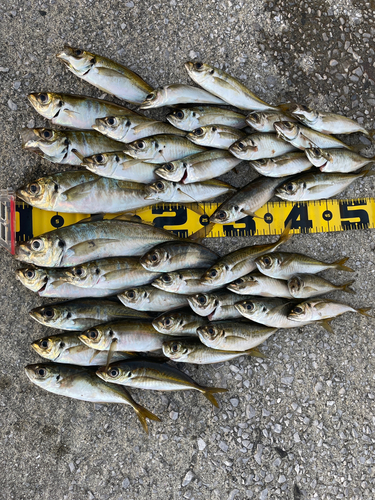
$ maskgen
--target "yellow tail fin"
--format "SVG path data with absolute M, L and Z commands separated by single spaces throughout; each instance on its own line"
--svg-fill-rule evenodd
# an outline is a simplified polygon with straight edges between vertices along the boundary
M 159 417 L 158 417 L 150 411 L 138 404 L 135 404 L 133 407 L 136 413 L 138 418 L 140 421 L 143 428 L 148 435 L 148 427 L 146 419 L 146 418 L 150 419 L 148 420 L 161 421 Z
M 354 272 L 354 270 L 349 267 L 344 265 L 349 259 L 349 257 L 346 257 L 338 260 L 333 263 L 332 262 L 332 266 L 339 270 L 351 272 Z
M 338 287 L 342 290 L 342 291 L 353 294 L 356 294 L 356 291 L 349 287 L 354 283 L 355 283 L 355 280 L 352 280 Z
M 261 352 L 258 348 L 253 348 L 243 352 L 245 353 L 243 354 L 248 354 L 246 355 L 257 357 L 266 359 L 267 357 L 266 355 Z
M 219 406 L 217 401 L 213 395 L 213 393 L 227 392 L 228 390 L 224 388 L 207 388 L 206 386 L 202 392 L 202 393 L 215 407 L 219 407 Z
M 372 309 L 371 307 L 367 308 L 364 308 L 356 309 L 357 312 L 363 315 L 368 317 L 372 318 L 374 317 L 369 314 L 368 315 L 368 311 Z

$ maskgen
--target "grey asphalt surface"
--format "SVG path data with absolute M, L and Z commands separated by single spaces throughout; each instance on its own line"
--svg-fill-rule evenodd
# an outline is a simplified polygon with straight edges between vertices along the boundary
M 31 341 L 47 334 L 48 329 L 34 322 L 27 313 L 44 301 L 16 281 L 14 271 L 20 266 L 6 251 L 0 251 L 0 280 L 2 308 L 0 327 L 0 498 L 22 500 L 94 500 L 176 499 L 199 500 L 334 499 L 369 500 L 375 498 L 374 409 L 374 320 L 350 313 L 333 321 L 334 335 L 315 325 L 278 333 L 261 348 L 269 357 L 265 360 L 244 357 L 218 365 L 200 367 L 193 365 L 182 368 L 201 384 L 227 387 L 230 392 L 219 396 L 220 409 L 214 409 L 199 393 L 150 393 L 133 391 L 135 399 L 161 417 L 162 423 L 150 423 L 150 435 L 146 437 L 130 407 L 97 405 L 55 396 L 29 383 L 23 367 L 39 359 L 29 346 Z M 152 85 L 190 82 L 182 64 L 187 60 L 204 60 L 227 70 L 272 104 L 292 100 L 348 115 L 372 129 L 375 102 L 374 1 L 352 0 L 248 2 L 234 0 L 222 2 L 179 1 L 71 2 L 60 0 L 26 2 L 5 0 L 0 6 L 0 103 L 1 153 L 0 188 L 17 187 L 42 174 L 62 169 L 20 149 L 19 129 L 48 123 L 29 106 L 26 96 L 29 92 L 45 90 L 99 96 L 103 93 L 73 76 L 54 56 L 66 43 L 111 57 L 139 73 Z M 374 266 L 375 230 L 295 236 L 284 248 L 330 261 L 347 255 L 355 273 L 329 272 L 324 275 L 340 284 L 355 278 L 356 295 L 337 293 L 333 296 L 357 307 L 374 307 Z M 222 254 L 246 244 L 266 242 L 271 238 L 210 240 L 208 244 Z M 370 177 L 353 184 L 341 197 L 372 196 L 374 181 Z M 250 180 L 247 167 L 241 166 L 238 173 L 224 177 L 239 187 Z M 165 116 L 163 112 L 150 112 L 150 116 Z M 359 135 L 350 142 L 359 143 Z

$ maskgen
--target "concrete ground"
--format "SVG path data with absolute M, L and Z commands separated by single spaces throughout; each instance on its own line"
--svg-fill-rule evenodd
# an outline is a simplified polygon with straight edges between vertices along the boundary
M 265 361 L 245 358 L 207 367 L 187 366 L 183 369 L 201 383 L 229 388 L 228 394 L 219 395 L 220 409 L 216 410 L 197 392 L 173 393 L 149 393 L 133 390 L 135 399 L 162 418 L 162 423 L 150 423 L 150 436 L 146 436 L 129 407 L 90 404 L 52 395 L 31 384 L 24 374 L 25 365 L 39 360 L 28 344 L 48 332 L 29 317 L 28 310 L 44 301 L 16 281 L 14 270 L 20 266 L 6 251 L 1 252 L 0 269 L 2 312 L 0 327 L 0 434 L 0 498 L 7 500 L 97 500 L 174 499 L 199 500 L 333 499 L 368 500 L 375 498 L 374 469 L 374 320 L 350 313 L 334 321 L 334 335 L 317 326 L 278 332 L 263 348 L 268 357 Z M 273 103 L 291 100 L 342 113 L 372 129 L 375 101 L 374 0 L 242 1 L 203 2 L 196 0 L 102 2 L 54 0 L 44 1 L 5 0 L 1 3 L 0 90 L 1 163 L 0 188 L 16 187 L 36 177 L 60 168 L 20 149 L 19 129 L 47 123 L 29 106 L 26 96 L 29 92 L 47 90 L 99 96 L 103 93 L 71 75 L 54 56 L 66 44 L 106 55 L 133 68 L 153 86 L 190 81 L 183 67 L 184 61 L 201 59 L 226 69 L 265 99 Z M 325 275 L 338 283 L 354 278 L 357 295 L 338 293 L 334 295 L 356 307 L 373 307 L 375 299 L 374 263 L 375 231 L 362 231 L 296 236 L 284 247 L 330 261 L 348 255 L 355 274 L 330 272 Z M 241 246 L 265 241 L 265 238 L 208 241 L 223 254 Z M 342 197 L 372 196 L 374 181 L 370 177 L 356 183 Z M 238 173 L 225 176 L 235 185 L 244 185 L 249 177 L 245 164 Z

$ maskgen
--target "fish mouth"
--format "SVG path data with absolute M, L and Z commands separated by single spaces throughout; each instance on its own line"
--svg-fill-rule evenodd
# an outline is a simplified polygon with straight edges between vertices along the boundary
M 29 258 L 31 253 L 31 251 L 26 245 L 26 243 L 16 245 L 15 254 L 15 258 L 22 261 Z

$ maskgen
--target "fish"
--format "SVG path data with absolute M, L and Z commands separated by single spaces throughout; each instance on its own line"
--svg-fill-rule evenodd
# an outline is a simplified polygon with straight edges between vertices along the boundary
M 85 167 L 88 170 L 98 175 L 114 179 L 146 184 L 156 181 L 159 177 L 155 172 L 155 164 L 141 161 L 133 158 L 119 150 L 118 152 L 106 153 L 102 153 L 83 158 L 81 165 Z
M 202 283 L 209 286 L 215 286 L 224 285 L 245 275 L 256 269 L 255 259 L 264 253 L 273 252 L 282 244 L 289 240 L 291 236 L 290 230 L 291 224 L 289 223 L 277 241 L 271 244 L 247 246 L 230 253 L 220 259 L 204 273 L 201 279 Z
M 185 131 L 191 131 L 202 126 L 214 124 L 221 125 L 225 125 L 240 129 L 246 127 L 247 124 L 244 115 L 226 108 L 221 108 L 209 105 L 205 106 L 179 107 L 166 116 L 166 119 L 174 126 Z
M 286 177 L 281 179 L 269 177 L 267 178 L 260 176 L 239 190 L 230 198 L 222 203 L 209 218 L 210 223 L 225 224 L 238 221 L 248 216 L 254 216 L 255 212 L 268 202 L 275 195 L 275 190 L 281 183 L 285 182 Z
M 215 149 L 199 153 L 171 162 L 163 164 L 155 169 L 155 174 L 169 181 L 180 182 L 186 184 L 209 180 L 224 174 L 236 167 L 242 160 L 235 157 L 230 152 L 223 150 Z
M 75 286 L 80 287 L 94 289 L 123 289 L 131 287 L 145 285 L 152 282 L 156 278 L 160 276 L 160 272 L 155 272 L 147 270 L 140 264 L 138 257 L 113 257 L 109 258 L 95 260 L 72 267 L 60 269 L 60 280 L 65 281 Z
M 46 269 L 29 267 L 16 270 L 16 278 L 25 286 L 29 289 L 38 293 L 40 297 L 75 299 L 89 297 L 98 298 L 112 296 L 122 291 L 122 289 L 112 289 L 108 288 L 96 289 L 87 289 L 75 286 L 60 279 L 60 269 Z
M 169 365 L 139 360 L 140 361 L 133 360 L 128 362 L 112 363 L 108 368 L 104 367 L 95 372 L 102 379 L 110 383 L 128 386 L 134 388 L 149 390 L 165 391 L 196 390 L 200 392 L 216 407 L 218 407 L 217 399 L 212 395 L 216 393 L 227 392 L 225 388 L 206 387 L 198 384 L 186 374 Z
M 219 104 L 224 105 L 227 103 L 221 99 L 202 89 L 188 85 L 182 84 L 172 84 L 157 88 L 148 94 L 140 106 L 140 109 L 145 109 L 158 108 L 164 106 L 170 106 L 187 103 L 200 104 Z
M 280 280 L 266 276 L 258 271 L 241 277 L 226 286 L 227 289 L 239 295 L 250 295 L 268 297 L 292 298 L 295 295 L 292 295 L 288 287 L 288 282 L 284 280 Z
M 240 109 L 247 110 L 276 110 L 278 108 L 269 104 L 254 94 L 245 86 L 241 82 L 224 71 L 214 67 L 206 63 L 198 62 L 186 62 L 185 67 L 191 79 L 206 90 L 222 99 L 228 103 Z
M 310 148 L 319 147 L 324 149 L 329 148 L 341 148 L 352 149 L 351 147 L 334 137 L 315 131 L 311 129 L 289 121 L 282 121 L 280 122 L 275 122 L 274 126 L 277 136 L 281 139 L 288 142 L 297 148 L 303 150 Z
M 183 158 L 187 156 L 201 152 L 206 151 L 206 148 L 194 144 L 186 138 L 170 134 L 160 134 L 137 140 L 125 145 L 123 144 L 123 151 L 132 157 L 141 160 L 147 160 L 151 163 L 159 164 Z
M 334 318 L 348 312 L 355 312 L 368 317 L 373 317 L 367 313 L 372 308 L 361 308 L 357 309 L 345 304 L 340 303 L 329 299 L 317 298 L 317 299 L 302 303 L 295 305 L 287 317 L 297 325 L 306 321 L 319 321 Z
M 375 157 L 370 158 L 366 158 L 352 151 L 340 148 L 333 148 L 324 150 L 320 148 L 310 148 L 304 150 L 304 152 L 311 163 L 315 166 L 319 168 L 321 172 L 334 172 L 349 173 L 355 171 L 375 161 Z
M 157 278 L 152 282 L 152 286 L 170 292 L 187 295 L 194 294 L 205 291 L 208 291 L 220 287 L 216 285 L 209 286 L 202 282 L 202 276 L 206 269 L 193 269 L 189 268 L 162 274 L 159 278 Z
M 339 290 L 355 294 L 354 290 L 349 287 L 354 283 L 354 280 L 341 285 L 335 285 L 329 281 L 321 277 L 314 274 L 296 274 L 289 279 L 287 283 L 288 290 L 293 298 L 297 299 L 301 299 L 313 297 L 326 293 L 333 292 L 331 291 Z
M 208 293 L 206 292 L 188 296 L 187 300 L 190 306 L 195 313 L 201 316 L 207 317 L 209 321 L 216 321 L 220 320 L 240 318 L 241 314 L 235 309 L 235 304 L 246 298 L 251 298 L 251 296 L 243 296 L 239 297 L 238 295 L 223 289 Z
M 180 294 L 176 294 L 160 290 L 150 285 L 146 285 L 135 288 L 131 288 L 118 295 L 119 300 L 127 307 L 132 308 L 138 311 L 142 311 L 163 312 L 183 307 L 188 305 L 187 296 Z
M 119 180 L 100 176 L 84 170 L 66 171 L 37 179 L 17 190 L 17 196 L 27 203 L 35 207 L 54 212 L 93 214 L 91 213 L 115 213 L 132 210 L 150 205 L 153 203 L 145 199 L 147 193 L 145 184 Z
M 127 108 L 106 100 L 86 96 L 78 95 L 63 94 L 51 92 L 41 92 L 37 93 L 32 93 L 27 96 L 29 101 L 36 111 L 46 118 L 51 120 L 52 124 L 75 129 L 84 129 L 88 130 L 94 125 L 97 118 L 111 115 L 120 116 L 118 115 L 137 116 L 137 113 Z
M 248 163 L 260 174 L 269 177 L 274 177 L 278 178 L 297 174 L 304 171 L 312 169 L 312 163 L 304 153 L 311 150 L 305 150 L 305 152 L 293 152 L 274 158 L 268 158 L 251 161 Z
M 316 131 L 326 134 L 349 134 L 359 132 L 371 138 L 371 133 L 354 120 L 342 115 L 328 112 L 319 112 L 305 105 L 297 105 L 290 107 L 290 112 L 292 116 L 300 121 L 306 126 Z
M 106 350 L 137 352 L 155 351 L 161 349 L 163 342 L 171 338 L 160 333 L 155 329 L 150 321 L 130 320 L 121 320 L 123 321 L 110 322 L 93 327 L 83 332 L 79 336 L 80 340 L 89 347 L 101 351 Z
M 64 330 L 77 331 L 82 331 L 98 324 L 104 323 L 115 320 L 129 318 L 150 319 L 150 313 L 138 311 L 127 307 L 116 301 L 99 299 L 85 298 L 77 300 L 67 301 L 40 306 L 29 311 L 29 315 L 34 319 L 43 325 Z
M 255 297 L 238 303 L 235 306 L 237 309 L 244 317 L 253 321 L 272 328 L 293 328 L 307 325 L 311 323 L 311 321 L 305 321 L 298 324 L 290 320 L 288 316 L 296 303 L 284 299 L 274 298 Z
M 279 110 L 272 110 L 270 111 L 255 111 L 250 113 L 246 118 L 246 123 L 253 128 L 256 132 L 271 133 L 275 133 L 274 123 L 281 121 L 297 122 L 297 120 Z
M 229 148 L 229 150 L 233 155 L 242 160 L 256 160 L 266 158 L 272 158 L 280 156 L 296 150 L 296 147 L 282 138 L 279 138 L 276 134 L 264 133 L 253 133 L 233 143 Z M 288 123 L 286 122 L 278 122 L 281 123 Z
M 155 329 L 161 333 L 167 335 L 180 336 L 197 335 L 197 328 L 207 323 L 207 320 L 203 317 L 193 313 L 189 310 L 182 310 L 168 311 L 154 319 L 152 323 Z
M 326 263 L 305 255 L 296 253 L 279 252 L 275 252 L 271 254 L 265 254 L 254 260 L 259 271 L 264 274 L 273 278 L 289 280 L 293 275 L 301 273 L 317 273 L 329 269 L 336 269 L 343 271 L 353 272 L 355 271 L 344 264 L 349 260 L 349 257 L 342 258 L 330 263 Z
M 165 356 L 176 362 L 200 364 L 209 364 L 218 363 L 233 359 L 240 356 L 246 355 L 264 358 L 265 357 L 257 348 L 253 348 L 246 351 L 230 351 L 213 349 L 202 344 L 199 339 L 191 338 L 187 339 L 175 340 L 166 341 L 163 345 L 163 352 Z
M 32 383 L 52 393 L 69 397 L 75 399 L 96 403 L 120 403 L 132 406 L 145 432 L 148 433 L 148 425 L 146 419 L 160 421 L 158 417 L 134 401 L 128 392 L 124 387 L 119 387 L 113 384 L 106 383 L 96 375 L 96 368 L 86 367 L 79 367 L 68 365 L 52 363 L 37 363 L 39 364 L 27 365 L 25 368 L 26 375 Z
M 145 200 L 151 200 L 155 203 L 159 201 L 163 201 L 171 203 L 188 203 L 206 201 L 217 198 L 219 196 L 237 191 L 234 187 L 229 184 L 219 180 L 215 179 L 187 184 L 182 184 L 176 183 L 162 179 L 159 180 L 145 187 Z
M 109 220 L 100 220 L 84 221 L 44 233 L 29 240 L 18 244 L 16 248 L 16 259 L 39 266 L 48 267 L 67 267 L 76 265 L 96 259 L 108 257 L 142 255 L 157 244 L 169 241 L 179 241 L 178 236 L 159 228 L 138 222 L 116 219 Z
M 80 341 L 79 336 L 80 332 L 71 332 L 67 333 L 62 333 L 57 335 L 53 335 L 39 339 L 31 343 L 31 347 L 42 357 L 54 362 L 80 366 L 103 366 L 107 361 L 108 351 L 97 351 L 87 346 Z M 137 355 L 130 353 L 114 352 L 114 361 L 118 361 L 132 358 Z
M 21 132 L 22 148 L 35 153 L 52 162 L 64 164 L 81 165 L 81 160 L 77 154 L 86 157 L 94 154 L 117 151 L 123 149 L 123 144 L 108 138 L 98 132 L 89 130 L 56 130 L 45 128 L 38 128 L 30 129 L 24 128 Z
M 218 321 L 199 327 L 197 331 L 200 341 L 208 347 L 219 350 L 236 351 L 246 351 L 259 345 L 276 332 L 278 328 L 269 328 L 259 324 L 246 321 Z
M 147 83 L 137 74 L 126 67 L 110 59 L 78 48 L 74 48 L 66 45 L 62 51 L 57 54 L 57 56 L 73 74 L 98 88 L 103 91 L 133 104 L 141 104 L 153 88 Z
M 186 136 L 189 140 L 196 144 L 203 146 L 226 150 L 235 142 L 247 136 L 247 134 L 241 130 L 228 126 L 215 124 L 213 125 L 208 125 L 200 127 L 188 133 Z
M 124 143 L 128 143 L 151 135 L 164 134 L 172 134 L 182 136 L 186 136 L 185 132 L 178 129 L 167 123 L 149 118 L 139 115 L 117 115 L 104 116 L 104 117 L 96 119 L 95 123 L 92 127 L 93 129 L 114 140 Z
M 277 187 L 275 194 L 278 198 L 289 201 L 299 201 L 318 200 L 330 198 L 345 190 L 351 183 L 360 178 L 370 174 L 369 170 L 365 170 L 361 172 L 349 174 L 345 173 L 319 173 L 312 172 L 301 174 L 295 178 L 291 179 Z
M 182 268 L 187 264 L 192 267 L 203 268 L 212 265 L 219 257 L 217 253 L 202 245 L 192 242 L 167 242 L 153 248 L 144 254 L 140 259 L 140 264 L 149 271 L 158 272 L 171 272 Z

